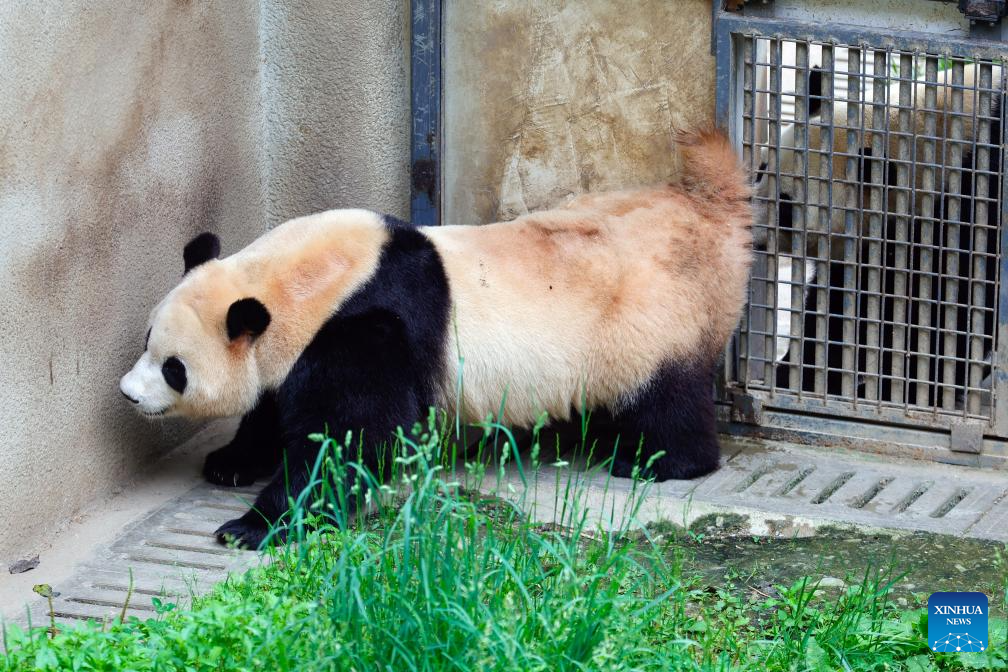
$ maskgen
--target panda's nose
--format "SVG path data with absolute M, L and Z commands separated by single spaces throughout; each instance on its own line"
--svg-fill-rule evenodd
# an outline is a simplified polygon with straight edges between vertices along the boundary
M 134 404 L 138 404 L 139 400 L 132 397 L 124 391 L 120 389 L 121 392 L 124 397 L 132 403 Z

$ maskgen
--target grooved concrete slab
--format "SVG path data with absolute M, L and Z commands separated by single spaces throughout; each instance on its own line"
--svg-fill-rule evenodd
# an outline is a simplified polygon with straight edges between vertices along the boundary
M 694 500 L 727 506 L 738 506 L 785 514 L 794 514 L 879 527 L 913 529 L 950 534 L 965 535 L 1008 490 L 1008 476 L 1002 473 L 987 473 L 970 469 L 920 463 L 879 462 L 853 455 L 834 457 L 799 448 L 763 449 L 743 450 L 728 461 L 723 468 L 700 483 L 694 491 Z
M 976 524 L 971 531 L 976 536 L 1008 542 L 1008 496 L 1002 496 L 980 520 Z
M 720 470 L 694 481 L 674 481 L 651 485 L 634 485 L 624 479 L 610 479 L 603 473 L 573 474 L 568 467 L 541 466 L 534 474 L 526 465 L 526 477 L 533 485 L 525 495 L 515 467 L 500 475 L 502 487 L 493 486 L 499 474 L 492 475 L 480 489 L 519 501 L 539 520 L 554 522 L 571 513 L 558 511 L 554 504 L 553 483 L 571 480 L 584 488 L 580 497 L 581 512 L 606 526 L 617 527 L 625 524 L 632 511 L 641 524 L 663 519 L 685 526 L 708 514 L 743 514 L 750 533 L 780 535 L 809 534 L 822 525 L 856 525 L 870 528 L 914 530 L 1008 542 L 1008 473 L 916 461 L 881 460 L 866 454 L 782 444 L 738 442 L 726 444 Z
M 852 525 L 873 529 L 915 530 L 1008 542 L 1008 473 L 921 462 L 882 460 L 866 454 L 789 445 L 737 442 L 724 444 L 721 469 L 701 479 L 648 484 L 612 478 L 597 467 L 585 470 L 572 466 L 524 466 L 524 483 L 514 463 L 486 475 L 474 488 L 519 502 L 538 521 L 569 525 L 585 516 L 589 523 L 613 528 L 665 520 L 686 527 L 707 516 L 733 526 L 740 533 L 786 537 L 814 534 L 818 527 Z M 191 458 L 183 471 L 187 489 L 126 526 L 111 543 L 102 545 L 54 587 L 59 594 L 52 605 L 58 621 L 119 618 L 133 571 L 134 588 L 125 614 L 142 618 L 155 615 L 152 598 L 161 597 L 184 605 L 192 594 L 205 591 L 231 573 L 259 563 L 259 554 L 223 548 L 211 534 L 222 523 L 245 512 L 258 488 L 227 489 L 199 482 L 198 467 L 205 450 L 225 442 L 228 428 L 204 437 L 205 447 Z M 48 624 L 49 612 L 47 602 L 31 595 L 30 584 L 49 581 L 45 554 L 41 566 L 30 573 L 32 578 L 17 594 L 21 603 L 28 599 L 33 624 Z M 460 466 L 459 480 L 467 481 Z
M 200 469 L 206 453 L 228 442 L 238 424 L 234 420 L 212 422 L 166 457 L 151 466 L 149 474 L 114 495 L 96 493 L 97 498 L 86 510 L 75 512 L 67 524 L 41 547 L 23 549 L 23 557 L 39 556 L 40 564 L 31 571 L 11 575 L 5 569 L 15 558 L 7 559 L 0 568 L 0 619 L 25 625 L 30 611 L 32 624 L 49 624 L 49 610 L 46 601 L 32 591 L 33 584 L 49 583 L 58 594 L 52 605 L 59 621 L 87 618 L 118 618 L 129 586 L 129 571 L 134 571 L 134 589 L 126 615 L 153 616 L 152 598 L 164 595 L 172 602 L 186 601 L 193 592 L 204 591 L 229 572 L 258 560 L 255 554 L 241 553 L 220 547 L 210 535 L 219 523 L 237 515 L 241 497 L 248 499 L 255 488 L 239 492 L 222 490 L 201 482 Z
M 255 496 L 256 488 L 221 489 L 203 483 L 127 527 L 115 542 L 80 565 L 69 579 L 52 587 L 58 594 L 52 605 L 57 621 L 96 619 L 113 621 L 118 618 L 123 609 L 132 576 L 132 592 L 125 614 L 144 618 L 156 615 L 151 598 L 158 597 L 167 602 L 186 604 L 193 594 L 204 592 L 232 572 L 241 571 L 259 562 L 259 554 L 227 548 L 217 543 L 212 533 L 220 524 L 244 512 Z M 30 604 L 31 623 L 48 624 L 49 608 L 45 600 L 35 600 Z

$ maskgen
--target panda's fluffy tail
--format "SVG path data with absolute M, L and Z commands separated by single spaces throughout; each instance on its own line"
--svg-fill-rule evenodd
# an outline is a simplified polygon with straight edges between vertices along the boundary
M 680 184 L 685 191 L 713 203 L 721 203 L 730 208 L 737 204 L 748 209 L 751 192 L 750 179 L 728 137 L 725 133 L 712 127 L 677 131 L 674 138 L 683 157 L 683 163 Z

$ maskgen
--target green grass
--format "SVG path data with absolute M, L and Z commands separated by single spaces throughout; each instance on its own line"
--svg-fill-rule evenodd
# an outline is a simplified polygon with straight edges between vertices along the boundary
M 455 450 L 449 434 L 432 420 L 401 439 L 391 488 L 337 490 L 331 485 L 355 466 L 345 461 L 338 443 L 316 435 L 323 446 L 311 486 L 293 501 L 289 523 L 295 543 L 268 551 L 263 565 L 220 585 L 185 609 L 159 600 L 157 618 L 110 624 L 63 627 L 52 637 L 43 626 L 28 631 L 5 627 L 6 656 L 0 656 L 0 670 L 729 670 L 861 670 L 990 669 L 1006 667 L 1006 622 L 998 619 L 991 628 L 994 645 L 986 654 L 933 655 L 926 649 L 926 613 L 919 609 L 898 609 L 889 597 L 896 575 L 887 566 L 867 571 L 853 585 L 830 592 L 807 577 L 790 584 L 753 589 L 740 577 L 712 585 L 683 561 L 697 536 L 667 527 L 603 530 L 589 524 L 569 479 L 560 524 L 538 525 L 526 518 L 518 504 L 478 494 L 474 486 L 484 475 L 485 460 L 475 460 L 460 474 L 445 468 Z M 504 433 L 493 464 L 518 470 L 511 438 Z M 347 495 L 363 500 L 370 514 L 351 522 L 344 514 Z M 646 483 L 631 497 L 633 508 L 646 496 Z M 1004 591 L 993 599 L 1004 614 Z M 497 432 L 485 442 L 489 455 Z

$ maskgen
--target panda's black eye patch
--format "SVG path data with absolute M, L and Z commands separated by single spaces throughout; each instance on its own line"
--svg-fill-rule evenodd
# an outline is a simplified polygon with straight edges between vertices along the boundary
M 173 356 L 166 359 L 162 367 L 162 373 L 166 383 L 180 394 L 184 392 L 187 382 L 186 369 L 184 365 L 177 357 Z
M 144 351 L 148 350 L 150 336 L 153 329 L 149 328 L 145 338 Z

